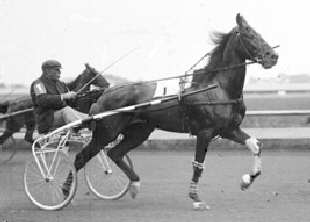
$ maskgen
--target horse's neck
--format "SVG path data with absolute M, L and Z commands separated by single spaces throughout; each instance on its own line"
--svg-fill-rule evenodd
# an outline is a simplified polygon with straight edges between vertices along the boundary
M 239 98 L 242 96 L 243 86 L 244 88 L 245 72 L 246 70 L 243 64 L 245 61 L 231 49 L 223 56 L 223 60 L 217 63 L 216 66 L 211 66 L 211 68 L 207 66 L 206 69 L 212 72 L 202 75 L 204 85 L 207 84 L 218 84 L 221 89 L 225 91 L 227 95 L 231 98 Z
M 73 81 L 72 81 L 68 83 L 67 84 L 69 90 L 71 91 L 75 90 L 75 89 L 77 86 L 77 81 L 75 80 Z
M 217 73 L 214 78 L 215 81 L 218 82 L 222 90 L 226 91 L 228 95 L 232 98 L 240 98 L 242 95 L 244 85 L 245 75 L 245 66 L 237 66 L 243 63 L 245 62 L 241 60 L 236 60 L 236 61 L 229 63 L 229 67 L 233 67 L 235 68 L 230 68 L 226 70 L 222 70 Z
M 244 84 L 245 74 L 245 64 L 244 66 L 245 59 L 242 55 L 237 53 L 236 48 L 236 42 L 235 35 L 228 34 L 226 35 L 222 35 L 219 40 L 219 44 L 214 48 L 209 59 L 208 65 L 204 69 L 204 73 L 193 77 L 193 82 L 197 82 L 200 86 L 208 84 L 218 84 L 221 89 L 227 93 L 224 93 L 230 97 L 228 98 L 241 98 Z
M 79 75 L 76 79 L 68 83 L 67 84 L 69 90 L 72 91 L 77 91 L 84 87 L 85 84 L 82 81 L 81 83 L 81 78 L 79 78 Z M 84 88 L 83 91 L 84 91 L 88 89 Z

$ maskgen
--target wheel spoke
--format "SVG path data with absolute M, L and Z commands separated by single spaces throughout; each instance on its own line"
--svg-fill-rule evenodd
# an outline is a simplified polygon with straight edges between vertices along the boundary
M 85 167 L 85 171 L 84 172 L 87 184 L 92 193 L 98 197 L 104 199 L 117 199 L 121 197 L 127 193 L 130 181 L 124 173 L 111 159 L 106 156 L 106 154 L 101 151 L 103 153 L 99 153 L 97 158 L 93 158 Z M 106 169 L 109 169 L 113 172 L 110 174 L 106 174 Z M 128 163 L 128 159 L 124 160 Z

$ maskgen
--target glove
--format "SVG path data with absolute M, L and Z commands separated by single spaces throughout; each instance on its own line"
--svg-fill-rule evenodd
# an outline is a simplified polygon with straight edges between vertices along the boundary
M 71 92 L 64 93 L 62 94 L 62 98 L 65 100 L 72 99 L 76 98 L 77 94 L 75 91 L 69 91 Z

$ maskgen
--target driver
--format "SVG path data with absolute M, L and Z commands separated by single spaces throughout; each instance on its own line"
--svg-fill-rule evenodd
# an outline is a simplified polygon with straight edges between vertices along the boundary
M 38 130 L 39 134 L 44 134 L 48 133 L 51 127 L 59 127 L 70 123 L 77 120 L 87 118 L 89 114 L 82 113 L 77 111 L 70 107 L 70 100 L 75 99 L 78 93 L 71 91 L 70 92 L 65 82 L 59 81 L 61 72 L 61 63 L 55 60 L 48 60 L 43 62 L 41 67 L 42 69 L 42 75 L 36 80 L 32 83 L 30 91 L 33 104 L 38 124 Z

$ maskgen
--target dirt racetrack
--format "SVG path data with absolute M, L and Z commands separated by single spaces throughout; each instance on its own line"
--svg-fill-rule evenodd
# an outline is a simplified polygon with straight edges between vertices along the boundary
M 39 209 L 30 202 L 24 194 L 23 179 L 24 162 L 30 156 L 30 152 L 19 152 L 10 163 L 0 165 L 0 221 L 15 222 L 30 222 L 87 221 L 116 222 L 120 221 L 133 222 L 146 221 L 150 222 L 169 221 L 173 222 L 190 221 L 222 221 L 254 222 L 258 221 L 267 222 L 285 221 L 294 222 L 300 221 L 305 222 L 310 220 L 310 184 L 308 180 L 310 176 L 310 152 L 298 152 L 264 151 L 263 156 L 263 173 L 247 191 L 240 191 L 240 180 L 242 175 L 251 171 L 253 157 L 245 150 L 244 152 L 212 151 L 208 153 L 205 171 L 200 181 L 200 196 L 211 208 L 207 211 L 192 211 L 191 200 L 187 197 L 192 171 L 191 162 L 193 154 L 189 152 L 132 152 L 131 155 L 136 171 L 141 177 L 141 191 L 137 198 L 132 200 L 129 194 L 117 201 L 105 201 L 88 194 L 88 190 L 84 181 L 82 172 L 79 173 L 79 181 L 75 201 L 60 211 L 47 212 Z M 0 161 L 4 160 L 9 153 L 1 152 Z

